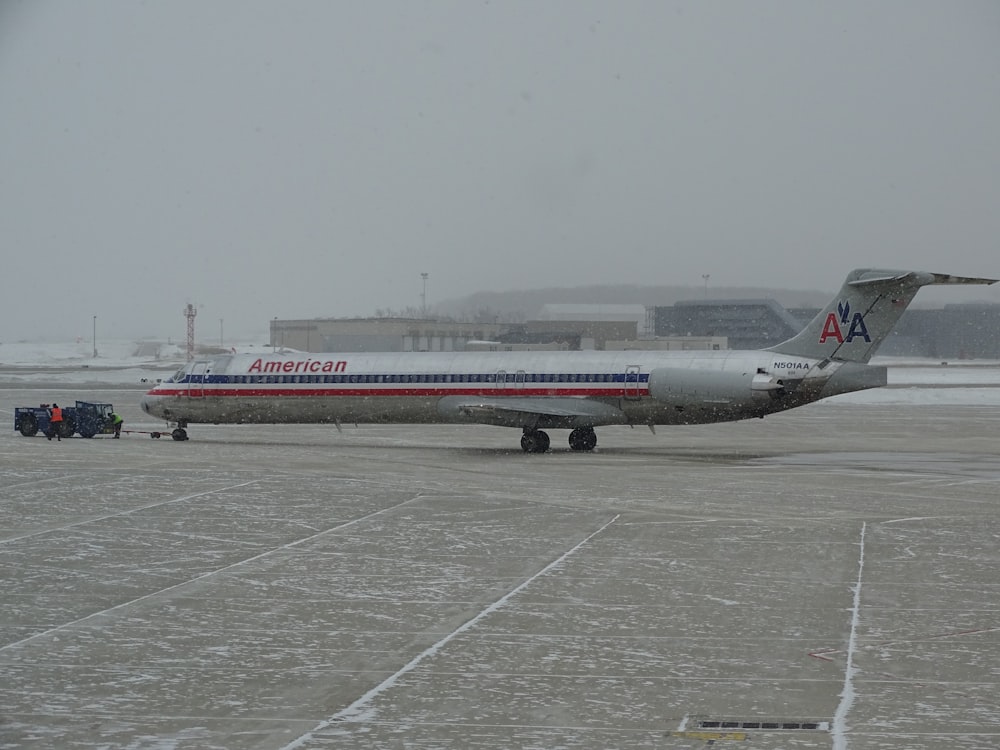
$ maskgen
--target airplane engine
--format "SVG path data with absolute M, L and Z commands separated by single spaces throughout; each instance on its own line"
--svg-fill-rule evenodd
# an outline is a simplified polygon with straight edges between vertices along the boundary
M 782 392 L 784 386 L 780 380 L 774 380 L 766 375 L 762 378 L 754 372 L 690 369 L 656 368 L 649 375 L 649 394 L 658 401 L 680 406 L 695 405 L 704 403 L 725 404 L 745 403 L 753 399 L 765 399 Z

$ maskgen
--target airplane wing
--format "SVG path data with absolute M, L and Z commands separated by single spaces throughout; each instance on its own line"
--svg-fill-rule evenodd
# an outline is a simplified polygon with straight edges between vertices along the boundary
M 452 419 L 457 417 L 469 422 L 502 426 L 527 427 L 534 429 L 545 427 L 577 427 L 628 423 L 624 413 L 614 405 L 584 398 L 558 397 L 509 397 L 449 396 L 441 399 L 438 404 L 438 410 L 441 415 Z

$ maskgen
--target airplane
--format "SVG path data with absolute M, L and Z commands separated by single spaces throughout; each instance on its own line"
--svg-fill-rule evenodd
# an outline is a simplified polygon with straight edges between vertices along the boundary
M 836 395 L 886 385 L 886 367 L 867 364 L 920 288 L 927 285 L 993 284 L 998 280 L 903 270 L 856 269 L 848 275 L 838 295 L 797 335 L 765 350 L 677 351 L 632 351 L 320 353 L 235 354 L 196 359 L 143 395 L 141 406 L 146 413 L 176 425 L 170 434 L 174 440 L 187 440 L 188 424 L 278 423 L 385 424 L 473 423 L 521 428 L 521 448 L 528 453 L 544 453 L 550 446 L 549 429 L 569 429 L 570 450 L 592 451 L 597 443 L 595 428 L 610 425 L 645 426 L 701 424 L 761 418 Z

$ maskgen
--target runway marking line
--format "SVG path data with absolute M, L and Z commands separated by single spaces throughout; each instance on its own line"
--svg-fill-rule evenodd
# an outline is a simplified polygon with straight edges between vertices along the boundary
M 857 649 L 857 633 L 860 617 L 861 595 L 865 557 L 865 546 L 866 522 L 861 527 L 859 545 L 858 570 L 852 601 L 850 631 L 848 640 L 847 659 L 844 674 L 844 685 L 840 695 L 841 699 L 835 712 L 831 726 L 833 738 L 833 750 L 847 750 L 847 716 L 853 704 L 855 696 L 853 681 L 856 671 L 854 664 L 854 656 Z
M 280 750 L 294 750 L 301 747 L 319 733 L 341 722 L 354 720 L 359 721 L 364 717 L 363 708 L 373 699 L 394 685 L 399 678 L 417 668 L 423 660 L 436 654 L 453 639 L 471 629 L 482 620 L 500 609 L 511 599 L 538 579 L 557 567 L 594 538 L 603 532 L 621 517 L 617 514 L 599 528 L 537 572 L 482 610 L 453 631 L 425 649 L 394 673 L 372 688 L 349 705 L 316 725 L 313 729 L 283 746 Z
M 255 479 L 246 482 L 196 493 L 175 498 L 171 500 L 154 503 L 130 509 L 126 511 L 88 518 L 61 526 L 43 529 L 1 539 L 0 544 L 21 540 L 35 536 L 64 530 L 117 517 L 124 516 L 151 509 L 185 501 L 258 483 L 260 480 Z
M 0 645 L 0 652 L 28 643 L 34 640 L 80 624 L 90 620 L 184 587 L 197 581 L 201 581 L 218 574 L 261 559 L 276 552 L 286 551 L 332 532 L 335 532 L 396 509 L 425 497 L 420 492 L 409 499 L 316 533 L 211 571 L 204 572 L 192 578 L 162 589 L 90 614 L 76 620 L 56 626 L 11 643 Z M 252 481 L 217 490 L 231 489 L 253 483 L 259 480 Z M 199 495 L 193 495 L 182 499 L 189 499 Z M 199 494 L 211 494 L 209 492 Z

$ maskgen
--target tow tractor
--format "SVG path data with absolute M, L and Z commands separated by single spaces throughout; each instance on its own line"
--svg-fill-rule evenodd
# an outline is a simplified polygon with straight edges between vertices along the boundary
M 113 405 L 106 403 L 76 401 L 75 406 L 62 408 L 63 421 L 59 425 L 59 436 L 68 438 L 76 433 L 85 438 L 91 438 L 98 434 L 112 434 L 114 430 L 112 417 Z M 14 428 L 26 437 L 32 437 L 40 432 L 48 436 L 52 427 L 50 419 L 49 404 L 41 404 L 36 407 L 15 407 Z

